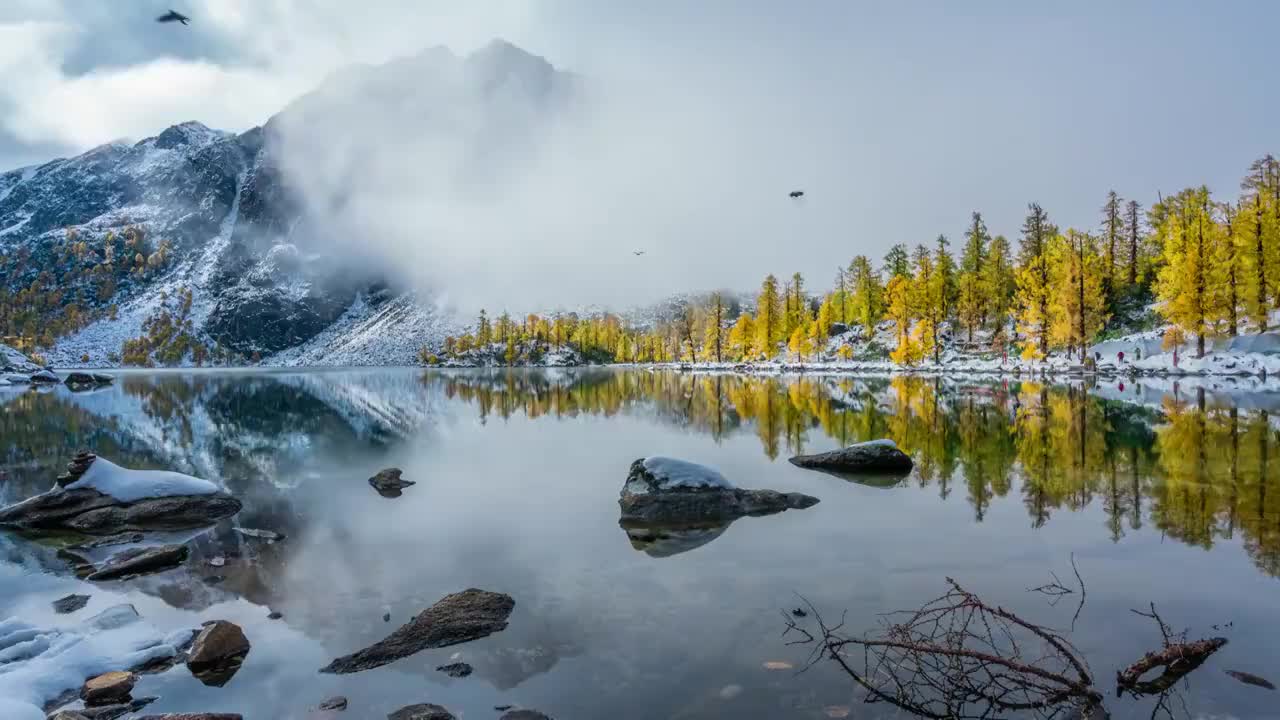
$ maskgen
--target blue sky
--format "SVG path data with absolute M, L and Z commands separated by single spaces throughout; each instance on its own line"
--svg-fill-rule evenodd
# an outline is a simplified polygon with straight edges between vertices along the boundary
M 665 169 L 709 185 L 737 185 L 741 190 L 708 195 L 715 202 L 744 204 L 761 194 L 801 187 L 809 193 L 806 205 L 759 212 L 734 228 L 761 227 L 759 260 L 712 275 L 707 282 L 749 287 L 760 271 L 798 269 L 827 279 L 829 268 L 860 251 L 878 256 L 893 242 L 927 242 L 941 232 L 958 240 L 973 209 L 982 210 L 992 231 L 1015 236 L 1027 203 L 1039 201 L 1059 224 L 1095 228 L 1107 189 L 1149 204 L 1158 193 L 1202 183 L 1231 196 L 1250 161 L 1267 152 L 1280 152 L 1280 98 L 1274 77 L 1276 27 L 1280 27 L 1280 3 L 1246 0 L 1225 3 L 1161 2 L 780 2 L 711 0 L 492 2 L 233 0 L 171 1 L 195 20 L 188 29 L 150 22 L 168 3 L 42 2 L 18 0 L 0 12 L 0 166 L 8 167 L 77 151 L 117 137 L 143 137 L 188 118 L 236 131 L 258 123 L 334 69 L 353 61 L 376 62 L 441 43 L 465 52 L 498 35 L 633 100 L 635 124 L 616 128 L 619 143 L 655 122 L 676 126 L 684 113 L 698 131 L 674 139 Z M 785 249 L 771 250 L 769 237 L 789 235 Z M 699 143 L 710 137 L 715 152 L 701 153 Z

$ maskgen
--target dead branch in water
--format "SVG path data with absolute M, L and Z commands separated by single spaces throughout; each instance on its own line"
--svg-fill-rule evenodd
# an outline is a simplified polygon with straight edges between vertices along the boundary
M 1132 609 L 1135 614 L 1153 619 L 1157 623 L 1163 639 L 1162 649 L 1145 654 L 1132 664 L 1117 672 L 1117 694 L 1128 692 L 1135 695 L 1152 695 L 1165 693 L 1186 675 L 1200 666 L 1211 655 L 1228 642 L 1226 638 L 1218 637 L 1187 642 L 1185 630 L 1175 636 L 1157 612 L 1152 602 L 1149 613 Z M 1164 667 L 1163 673 L 1152 680 L 1142 681 L 1142 676 L 1159 667 Z
M 881 629 L 873 636 L 849 637 L 841 633 L 842 624 L 828 627 L 814 606 L 809 605 L 818 632 L 805 630 L 788 617 L 786 634 L 795 631 L 802 637 L 796 644 L 816 644 L 809 665 L 829 656 L 867 692 L 866 702 L 886 702 L 926 718 L 984 718 L 1017 710 L 1052 717 L 1072 706 L 1086 709 L 1100 707 L 1102 699 L 1078 650 L 1058 631 L 1025 620 L 1001 607 L 990 606 L 948 577 L 949 592 L 916 610 L 894 612 L 883 616 Z M 859 668 L 855 650 L 861 650 L 862 659 Z

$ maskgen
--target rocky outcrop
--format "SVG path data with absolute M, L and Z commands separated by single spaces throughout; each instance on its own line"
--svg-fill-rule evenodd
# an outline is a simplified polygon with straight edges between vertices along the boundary
M 205 685 L 219 687 L 225 684 L 239 669 L 250 650 L 250 644 L 239 625 L 220 619 L 206 625 L 195 638 L 187 654 L 187 666 L 194 676 L 201 680 Z
M 704 466 L 667 458 L 651 457 L 637 460 L 632 464 L 619 500 L 622 526 L 710 526 L 727 524 L 740 517 L 767 515 L 787 510 L 808 508 L 817 503 L 818 498 L 798 493 L 783 493 L 772 490 L 747 490 L 734 487 L 718 472 Z
M 44 369 L 31 374 L 29 379 L 32 384 L 57 384 L 61 382 L 60 378 L 50 370 Z
M 801 455 L 790 458 L 790 462 L 799 467 L 838 473 L 881 473 L 904 474 L 910 472 L 913 466 L 911 458 L 901 451 L 892 440 L 885 439 L 859 443 L 840 449 L 824 453 L 809 455 Z
M 67 614 L 75 612 L 86 606 L 90 598 L 89 595 L 70 594 L 52 602 L 52 606 L 56 614 Z
M 79 696 L 84 702 L 86 706 L 98 706 L 122 703 L 130 698 L 130 694 L 137 680 L 137 676 L 130 672 L 120 671 L 115 671 L 99 675 L 86 681 L 79 692 Z
M 189 549 L 184 545 L 175 544 L 156 547 L 136 547 L 127 549 L 111 557 L 99 568 L 88 575 L 87 580 L 98 581 L 114 580 L 161 572 L 174 568 L 185 562 L 189 555 Z
M 514 607 L 514 600 L 508 595 L 472 588 L 443 598 L 381 641 L 355 653 L 335 659 L 320 672 L 343 674 L 357 672 L 382 666 L 425 649 L 451 646 L 488 636 L 506 628 L 508 618 Z
M 402 472 L 399 468 L 387 468 L 379 472 L 368 480 L 369 484 L 383 497 L 393 498 L 401 496 L 403 488 L 414 485 L 416 481 L 405 480 L 401 478 Z
M 427 703 L 405 706 L 387 715 L 388 720 L 456 720 L 454 715 L 442 706 Z
M 58 477 L 52 490 L 0 509 L 0 525 L 33 531 L 73 531 L 94 535 L 109 535 L 129 531 L 189 529 L 207 526 L 236 513 L 241 509 L 241 502 L 222 491 L 188 495 L 175 494 L 124 501 L 90 486 L 75 486 L 98 459 L 92 453 L 80 453 L 67 465 L 67 471 Z M 125 474 L 138 472 L 108 464 L 111 470 Z

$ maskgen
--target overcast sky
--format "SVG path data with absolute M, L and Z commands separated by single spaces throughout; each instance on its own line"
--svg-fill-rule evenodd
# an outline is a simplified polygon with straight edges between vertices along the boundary
M 644 230 L 678 239 L 648 243 L 650 267 L 671 270 L 651 277 L 657 291 L 697 280 L 708 286 L 752 287 L 764 271 L 804 270 L 825 286 L 835 265 L 862 251 L 879 256 L 892 242 L 926 242 L 943 232 L 958 240 L 973 209 L 982 210 L 992 231 L 1015 235 L 1027 202 L 1039 201 L 1059 224 L 1093 228 L 1108 188 L 1147 204 L 1160 192 L 1200 183 L 1231 194 L 1251 159 L 1280 150 L 1280 100 L 1274 76 L 1280 3 L 1263 0 L 1223 3 L 1147 0 L 1060 3 L 915 1 L 859 2 L 528 0 L 433 2 L 417 0 L 171 0 L 172 6 L 194 18 L 189 28 L 152 22 L 171 3 L 136 0 L 4 0 L 0 10 L 0 167 L 9 168 L 74 153 L 115 138 L 143 138 L 186 119 L 237 132 L 258 124 L 334 69 L 351 62 L 377 62 L 442 44 L 464 53 L 500 36 L 621 95 L 664 98 L 626 128 L 679 127 L 686 112 L 713 150 L 675 141 L 668 156 L 655 144 L 647 153 L 684 193 L 699 192 L 738 222 L 716 231 L 683 207 Z M 696 234 L 730 231 L 746 240 L 738 260 L 718 263 L 698 253 Z M 802 205 L 790 204 L 785 194 L 796 187 L 809 193 Z M 708 241 L 717 257 L 730 245 Z

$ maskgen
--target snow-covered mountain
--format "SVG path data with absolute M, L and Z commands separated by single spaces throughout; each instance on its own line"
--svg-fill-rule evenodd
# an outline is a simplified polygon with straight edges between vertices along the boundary
M 494 155 L 514 155 L 541 131 L 540 121 L 570 106 L 579 89 L 577 78 L 507 43 L 498 41 L 462 58 L 441 47 L 379 66 L 358 66 L 341 71 L 258 127 L 240 134 L 221 132 L 190 121 L 133 144 L 113 142 L 77 156 L 0 174 L 0 289 L 14 296 L 27 289 L 46 314 L 75 303 L 79 318 L 44 356 L 54 364 L 117 364 L 124 341 L 153 334 L 162 342 L 185 331 L 194 343 L 244 361 L 260 357 L 267 364 L 408 364 L 422 345 L 435 347 L 456 324 L 420 292 L 412 292 L 394 273 L 362 256 L 357 242 L 334 242 L 325 212 L 350 200 L 344 189 L 362 183 L 360 158 L 395 151 L 397 143 L 427 141 L 461 148 L 464 157 L 476 156 L 476 173 L 504 171 Z M 302 150 L 326 171 L 326 196 L 317 198 L 315 181 L 288 159 Z M 174 333 L 159 332 L 151 319 L 164 309 L 169 313 Z M 337 128 L 325 119 L 354 117 L 359 124 Z M 39 334 L 44 328 L 26 326 L 22 334 Z

